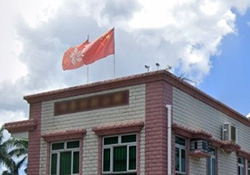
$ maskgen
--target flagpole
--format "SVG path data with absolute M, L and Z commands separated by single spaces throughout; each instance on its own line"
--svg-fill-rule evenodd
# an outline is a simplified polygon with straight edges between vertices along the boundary
M 87 85 L 89 82 L 89 66 L 87 64 Z
M 115 68 L 117 68 L 115 67 L 116 65 L 115 64 L 116 62 L 115 62 L 115 39 L 114 39 L 114 54 L 113 54 L 113 76 L 115 78 L 116 77 L 116 69 Z M 115 35 L 115 32 L 114 32 L 114 35 Z M 114 37 L 114 38 L 116 38 Z M 114 28 L 113 28 L 114 29 Z
M 116 74 L 115 67 L 116 69 L 115 64 L 115 53 L 113 56 L 113 76 L 115 79 L 116 76 Z
M 89 82 L 89 66 L 87 64 L 87 85 Z M 87 40 L 89 43 L 89 33 L 87 36 Z

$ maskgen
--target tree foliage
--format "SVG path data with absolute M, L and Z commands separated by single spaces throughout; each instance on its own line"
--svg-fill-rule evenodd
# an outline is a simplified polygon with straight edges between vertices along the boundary
M 28 143 L 26 140 L 22 140 L 11 138 L 5 141 L 4 140 L 4 134 L 3 136 L 4 127 L 0 128 L 0 165 L 3 165 L 7 167 L 9 169 L 5 171 L 4 171 L 2 175 L 18 175 L 18 172 L 20 168 L 24 165 L 25 161 L 27 158 L 27 151 Z M 16 160 L 19 159 L 19 161 Z

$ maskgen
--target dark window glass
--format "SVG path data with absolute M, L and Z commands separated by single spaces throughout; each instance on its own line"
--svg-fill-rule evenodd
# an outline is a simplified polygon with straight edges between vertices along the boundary
M 179 152 L 179 148 L 175 148 L 175 169 L 176 171 L 180 171 L 179 158 L 180 160 Z
M 108 175 L 136 175 L 137 159 L 137 146 L 135 145 L 137 138 L 137 134 L 132 134 L 134 135 L 125 135 L 103 138 L 103 145 L 104 145 L 103 149 L 102 168 L 103 174 Z M 132 143 L 134 144 L 129 144 Z
M 198 149 L 198 142 L 196 140 L 194 143 L 194 149 Z
M 207 160 L 208 171 L 208 175 L 211 175 L 211 160 L 210 156 Z
M 185 153 L 186 154 L 185 148 L 186 142 L 185 144 L 185 139 L 178 137 L 176 137 L 175 142 L 176 143 L 175 146 L 176 146 L 175 149 L 175 169 L 177 174 L 184 174 L 186 171 L 186 157 Z M 199 147 L 199 144 L 195 143 L 198 144 L 193 146 L 195 147 Z
M 176 144 L 182 145 L 185 146 L 185 139 L 178 137 L 176 137 Z
M 216 173 L 216 158 L 215 149 L 214 149 L 210 147 L 208 147 L 208 151 L 210 155 L 210 156 L 207 160 L 208 162 L 207 167 L 208 165 L 207 169 L 208 167 L 208 175 L 215 175 Z
M 248 160 L 248 175 L 250 175 L 250 160 Z
M 73 155 L 73 173 L 79 173 L 79 152 L 77 151 L 78 152 L 74 152 Z
M 60 155 L 60 175 L 67 175 L 71 174 L 71 151 L 67 152 L 62 152 Z
M 103 171 L 110 171 L 110 149 L 104 149 L 103 162 Z
M 207 142 L 203 141 L 202 144 L 202 148 L 203 150 L 207 150 L 208 149 Z
M 244 164 L 245 160 L 245 159 L 241 157 L 238 157 L 238 174 L 241 175 L 245 175 L 244 170 L 245 172 L 245 162 Z
M 214 159 L 212 159 L 212 175 L 215 175 L 216 173 L 216 160 Z
M 181 168 L 182 172 L 186 172 L 185 168 L 186 170 L 186 160 L 185 162 L 186 158 L 185 160 L 186 155 L 185 154 L 185 150 L 181 149 Z
M 136 146 L 130 146 L 129 149 L 129 170 L 135 170 L 136 168 Z
M 137 175 L 137 173 L 133 173 L 135 172 L 131 173 L 128 173 L 116 174 L 111 173 L 113 174 L 106 174 L 105 172 L 105 175 Z
M 238 157 L 238 163 L 243 164 L 244 162 L 243 161 L 244 159 L 240 157 Z
M 214 149 L 210 147 L 208 149 L 209 154 L 214 155 L 215 155 L 215 149 Z
M 52 146 L 52 150 L 55 150 L 64 149 L 64 143 L 53 143 Z
M 52 154 L 51 157 L 51 174 L 53 175 L 57 173 L 57 154 Z
M 136 142 L 136 135 L 125 135 L 127 136 L 122 136 L 122 143 L 135 142 Z
M 73 141 L 71 142 L 67 142 L 67 148 L 79 148 L 79 141 Z
M 127 170 L 127 146 L 123 146 L 119 147 L 114 147 L 113 160 L 113 170 L 114 172 L 125 171 Z
M 119 143 L 118 142 L 118 137 L 110 137 L 108 138 L 104 138 L 104 145 L 115 144 Z

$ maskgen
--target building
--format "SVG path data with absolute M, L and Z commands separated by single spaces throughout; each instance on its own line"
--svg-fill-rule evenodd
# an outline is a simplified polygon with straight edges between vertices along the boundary
M 183 175 L 243 175 L 250 174 L 250 122 L 247 118 L 168 72 L 163 70 L 100 82 L 27 96 L 23 97 L 30 105 L 30 116 L 28 120 L 4 124 L 5 128 L 14 135 L 19 137 L 28 136 L 29 143 L 28 150 L 28 175 L 62 175 L 66 174 L 95 175 L 164 175 L 168 174 Z

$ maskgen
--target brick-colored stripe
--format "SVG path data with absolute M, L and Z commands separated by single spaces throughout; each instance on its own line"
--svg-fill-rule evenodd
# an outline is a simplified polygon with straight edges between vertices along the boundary
M 107 90 L 130 86 L 146 83 L 152 83 L 156 81 L 160 81 L 163 80 L 186 93 L 214 108 L 246 125 L 250 127 L 250 121 L 244 116 L 238 112 L 210 96 L 193 86 L 187 83 L 176 76 L 164 70 L 157 71 L 136 75 L 115 79 L 79 86 L 47 92 L 26 96 L 23 98 L 30 103 L 34 103 L 38 102 L 64 98 L 80 95 L 97 92 Z
M 6 129 L 11 133 L 16 133 L 30 131 L 34 130 L 36 127 L 36 120 L 30 119 L 29 120 L 25 120 L 14 122 L 7 123 L 4 125 L 5 129 Z
M 40 103 L 35 103 L 30 105 L 30 118 L 32 119 L 36 119 L 37 123 L 37 126 L 35 130 L 29 132 L 28 152 L 28 163 L 27 174 L 30 175 L 39 175 L 39 171 L 40 155 L 40 151 L 41 133 L 41 110 L 42 104 Z
M 167 111 L 165 107 L 166 104 L 172 104 L 172 87 L 164 81 L 158 81 L 154 82 L 146 83 L 146 120 L 145 124 L 146 136 L 145 155 L 146 162 L 145 168 L 145 175 L 166 175 L 167 169 Z

